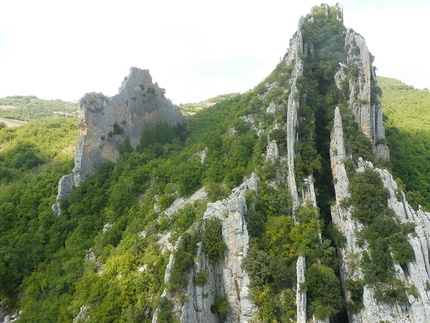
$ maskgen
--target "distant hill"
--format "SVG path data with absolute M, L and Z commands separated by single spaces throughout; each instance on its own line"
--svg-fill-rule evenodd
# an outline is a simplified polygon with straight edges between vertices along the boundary
M 392 170 L 395 176 L 401 178 L 408 192 L 408 200 L 412 203 L 411 199 L 413 195 L 415 203 L 430 207 L 430 119 L 430 91 L 426 89 L 417 89 L 398 80 L 392 78 L 382 77 L 378 77 L 378 83 L 383 92 L 381 100 L 385 117 L 385 125 L 388 144 L 391 150 L 391 156 Z
M 193 115 L 197 112 L 212 106 L 224 100 L 230 99 L 231 98 L 239 94 L 240 93 L 231 93 L 227 94 L 222 94 L 212 98 L 196 103 L 191 103 L 179 104 L 179 108 L 181 112 L 184 116 L 189 115 Z
M 40 99 L 35 96 L 9 96 L 5 98 L 0 98 L 0 117 L 24 121 L 32 121 L 55 117 L 77 117 L 77 103 L 66 102 L 59 100 L 48 100 Z

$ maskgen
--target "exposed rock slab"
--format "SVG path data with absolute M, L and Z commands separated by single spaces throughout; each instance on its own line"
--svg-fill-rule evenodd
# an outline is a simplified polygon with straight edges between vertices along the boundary
M 224 253 L 224 258 L 217 263 L 210 263 L 200 247 L 197 258 L 196 272 L 191 273 L 186 296 L 189 301 L 182 308 L 181 322 L 193 322 L 218 323 L 218 317 L 210 312 L 210 306 L 215 303 L 216 295 L 225 295 L 231 308 L 226 315 L 226 323 L 246 323 L 255 315 L 257 308 L 249 298 L 249 274 L 241 268 L 241 264 L 248 251 L 249 239 L 245 217 L 247 212 L 246 200 L 244 196 L 246 190 L 253 190 L 257 193 L 258 177 L 254 174 L 238 187 L 232 190 L 232 194 L 224 200 L 208 204 L 207 209 L 204 214 L 204 219 L 215 217 L 222 221 L 222 235 L 227 247 Z M 208 282 L 202 287 L 196 286 L 192 278 L 200 269 L 209 272 Z
M 414 211 L 407 202 L 403 193 L 399 191 L 397 185 L 389 171 L 385 169 L 374 168 L 372 163 L 360 159 L 357 171 L 362 172 L 366 168 L 370 168 L 379 174 L 384 186 L 389 192 L 388 206 L 393 209 L 398 220 L 402 223 L 415 223 L 415 233 L 409 234 L 407 238 L 415 253 L 415 261 L 407 263 L 407 272 L 400 265 L 394 264 L 395 277 L 401 281 L 405 287 L 415 286 L 418 295 L 408 295 L 409 306 L 390 305 L 378 302 L 375 297 L 375 291 L 373 287 L 365 286 L 363 296 L 363 302 L 364 308 L 357 313 L 348 313 L 349 321 L 358 323 L 367 322 L 430 322 L 430 301 L 428 287 L 430 283 L 430 267 L 429 263 L 430 213 L 419 211 Z M 334 125 L 331 136 L 330 154 L 333 176 L 335 183 L 336 203 L 332 208 L 332 219 L 337 228 L 345 237 L 346 242 L 339 250 L 341 265 L 341 277 L 342 281 L 349 279 L 355 280 L 364 278 L 360 264 L 362 252 L 368 248 L 366 244 L 362 248 L 357 245 L 357 234 L 362 230 L 363 225 L 351 216 L 351 207 L 341 206 L 341 201 L 350 196 L 348 191 L 349 183 L 343 162 L 347 159 L 343 145 L 343 130 L 339 110 L 336 109 L 335 114 Z M 345 298 L 347 302 L 351 301 L 349 293 L 345 291 Z M 399 192 L 401 197 L 399 201 Z

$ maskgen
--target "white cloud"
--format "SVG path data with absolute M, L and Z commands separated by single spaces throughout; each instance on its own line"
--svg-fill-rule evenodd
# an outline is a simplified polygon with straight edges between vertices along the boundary
M 290 39 L 297 28 L 297 22 L 301 15 L 306 15 L 315 2 L 307 0 L 293 3 L 279 0 L 258 1 L 224 0 L 209 2 L 190 0 L 140 1 L 124 0 L 120 2 L 102 1 L 22 1 L 18 0 L 0 4 L 0 10 L 4 14 L 0 23 L 0 72 L 0 97 L 17 94 L 32 94 L 46 98 L 77 99 L 87 92 L 94 91 L 114 95 L 131 65 L 149 69 L 154 80 L 167 90 L 167 95 L 174 103 L 193 102 L 227 92 L 243 92 L 254 86 L 270 73 L 286 50 Z M 418 63 L 425 54 L 427 45 L 423 36 L 428 29 L 426 15 L 429 11 L 395 7 L 394 9 L 368 6 L 350 0 L 344 2 L 346 23 L 367 38 L 369 49 L 375 56 L 380 75 L 396 77 L 416 86 L 424 87 L 427 79 Z M 244 57 L 251 63 L 244 68 L 228 70 L 231 62 Z M 223 66 L 213 75 L 208 75 L 202 66 Z M 407 71 L 410 79 L 403 77 Z

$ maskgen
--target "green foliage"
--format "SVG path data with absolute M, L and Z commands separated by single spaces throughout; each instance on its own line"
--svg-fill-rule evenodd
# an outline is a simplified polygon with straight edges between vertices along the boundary
M 350 293 L 350 298 L 352 302 L 349 302 L 347 305 L 349 311 L 353 313 L 357 313 L 364 307 L 363 300 L 363 292 L 364 284 L 362 280 L 356 280 L 348 279 L 344 281 L 344 289 Z
M 176 320 L 178 319 L 173 316 L 173 305 L 171 301 L 165 297 L 161 297 L 159 303 L 158 323 L 170 323 L 178 321 Z
M 0 144 L 3 148 L 0 152 L 0 184 L 6 184 L 23 177 L 29 170 L 46 163 L 52 159 L 63 162 L 72 157 L 73 149 L 67 150 L 66 147 L 72 147 L 78 133 L 75 120 L 67 119 L 53 119 L 48 121 L 31 123 L 15 128 L 5 128 L 0 130 Z
M 194 205 L 188 204 L 176 214 L 172 220 L 171 228 L 172 234 L 172 240 L 174 240 L 182 234 L 187 230 L 189 229 L 196 219 L 196 209 Z
M 39 121 L 48 118 L 56 118 L 60 117 L 73 118 L 77 117 L 77 106 L 75 103 L 65 102 L 58 100 L 47 100 L 39 99 L 34 96 L 10 96 L 12 97 L 0 98 L 0 116 L 6 118 L 27 121 Z M 5 106 L 5 110 L 1 108 Z
M 215 302 L 210 308 L 212 313 L 217 313 L 221 315 L 224 315 L 229 311 L 230 307 L 230 306 L 226 297 L 227 296 L 216 296 Z
M 300 207 L 296 212 L 296 217 L 298 224 L 293 227 L 289 235 L 293 242 L 292 247 L 290 251 L 290 255 L 295 257 L 299 256 L 309 256 L 314 250 L 318 240 L 318 236 L 321 231 L 323 226 L 320 219 L 318 210 L 309 205 Z
M 364 172 L 355 174 L 350 183 L 351 201 L 355 208 L 354 212 L 354 216 L 362 222 L 365 223 L 372 223 L 374 218 L 382 214 L 386 214 L 385 210 L 387 209 L 387 200 L 389 196 L 388 190 L 384 188 L 381 180 L 378 174 L 374 171 L 372 169 L 366 168 Z
M 333 269 L 323 265 L 313 264 L 307 271 L 305 285 L 309 299 L 309 314 L 315 316 L 315 318 L 323 320 L 336 315 L 342 310 L 343 302 L 340 290 L 340 283 Z
M 408 202 L 414 210 L 418 210 L 420 205 L 424 205 L 426 202 L 420 191 L 408 191 L 406 194 L 406 198 Z
M 214 217 L 207 220 L 204 227 L 203 236 L 204 249 L 208 256 L 210 262 L 214 263 L 218 261 L 222 258 L 224 254 L 224 250 L 226 246 L 222 236 L 222 224 L 220 219 Z
M 208 277 L 209 273 L 206 271 L 199 271 L 196 276 L 195 281 L 196 285 L 199 286 L 203 287 L 207 282 Z
M 363 252 L 361 264 L 364 276 L 364 283 L 376 286 L 378 293 L 377 300 L 384 302 L 389 302 L 391 297 L 395 295 L 399 296 L 399 302 L 403 302 L 401 297 L 404 293 L 398 285 L 393 285 L 393 287 L 380 289 L 385 284 L 392 281 L 392 276 L 394 272 L 393 261 L 403 265 L 415 259 L 414 252 L 405 235 L 410 232 L 410 228 L 403 227 L 394 219 L 394 212 L 387 205 L 388 191 L 384 188 L 381 180 L 378 174 L 370 168 L 361 173 L 355 173 L 350 183 L 351 201 L 355 209 L 353 213 L 355 217 L 366 225 L 361 232 L 364 239 L 366 239 L 369 245 L 368 252 Z M 353 309 L 357 306 L 356 301 L 351 305 Z
M 430 152 L 430 131 L 428 125 L 430 122 L 430 117 L 428 111 L 430 104 L 430 94 L 428 90 L 415 89 L 395 79 L 383 77 L 378 77 L 378 83 L 383 92 L 381 100 L 384 114 L 384 123 L 386 130 L 387 141 L 390 148 L 390 158 L 392 165 L 393 175 L 402 179 L 406 186 L 406 191 L 416 191 L 420 193 L 424 200 L 424 202 L 420 197 L 418 201 L 413 198 L 410 202 L 413 207 L 416 208 L 418 203 L 425 207 L 430 208 L 430 181 L 428 180 Z
M 273 278 L 270 266 L 270 261 L 271 257 L 267 253 L 262 250 L 258 250 L 254 248 L 250 248 L 248 252 L 247 256 L 242 263 L 242 267 L 249 273 L 251 280 L 251 286 L 263 286 L 269 282 L 273 281 Z
M 372 143 L 368 137 L 358 128 L 358 124 L 354 121 L 352 112 L 348 107 L 344 105 L 340 105 L 340 112 L 341 112 L 343 128 L 345 140 L 345 146 L 347 153 L 352 155 L 352 159 L 350 159 L 350 162 L 353 163 L 361 156 L 364 160 L 374 161 L 373 147 Z M 352 166 L 356 166 L 352 163 L 351 168 L 348 172 L 350 176 L 353 170 Z
M 165 122 L 160 122 L 151 127 L 144 128 L 141 135 L 140 140 L 140 144 L 136 148 L 139 152 L 147 148 L 151 147 L 153 150 L 159 147 L 165 143 L 170 142 L 175 138 L 179 138 L 183 139 L 185 135 L 185 130 L 183 124 L 178 124 L 177 126 L 173 126 Z M 116 134 L 120 134 L 122 129 L 116 124 L 114 126 L 118 126 L 114 133 Z
M 193 268 L 194 264 L 194 257 L 197 250 L 196 242 L 196 238 L 194 234 L 186 233 L 182 236 L 178 248 L 174 254 L 175 260 L 172 267 L 168 288 L 171 291 L 178 291 L 184 288 L 188 281 L 188 276 L 187 274 L 188 270 Z
M 336 8 L 314 10 L 314 24 L 304 24 L 302 33 L 310 51 L 302 56 L 305 74 L 296 81 L 301 93 L 295 97 L 300 101 L 296 167 L 297 181 L 310 174 L 314 175 L 321 211 L 308 205 L 293 211 L 289 190 L 276 179 L 284 175 L 279 162 L 263 163 L 268 138 L 276 140 L 282 156 L 287 150 L 284 131 L 271 129 L 275 119 L 282 130 L 292 67 L 282 61 L 269 76 L 254 89 L 243 94 L 227 95 L 211 100 L 206 107 L 177 128 L 161 123 L 143 131 L 139 146 L 134 152 L 128 138 L 120 146 L 121 155 L 117 164 L 107 163 L 61 202 L 62 216 L 53 217 L 50 206 L 55 200 L 58 179 L 72 168 L 71 159 L 77 136 L 76 120 L 51 120 L 18 128 L 0 128 L 0 274 L 0 298 L 23 308 L 21 322 L 70 322 L 76 317 L 82 305 L 86 305 L 89 322 L 151 322 L 155 309 L 159 308 L 159 322 L 178 322 L 172 313 L 173 302 L 160 296 L 166 286 L 180 302 L 184 300 L 183 291 L 194 263 L 198 239 L 202 238 L 205 252 L 212 263 L 223 258 L 225 247 L 220 219 L 206 220 L 202 233 L 189 229 L 202 224 L 205 202 L 188 205 L 171 217 L 154 211 L 154 203 L 164 210 L 179 196 L 188 197 L 204 185 L 212 201 L 221 199 L 255 170 L 261 177 L 257 196 L 247 193 L 248 210 L 246 220 L 250 237 L 250 246 L 242 268 L 249 273 L 252 298 L 259 308 L 256 319 L 265 322 L 292 322 L 295 318 L 296 260 L 299 255 L 306 256 L 308 271 L 304 288 L 308 290 L 309 313 L 320 319 L 336 316 L 342 308 L 339 283 L 334 270 L 337 266 L 336 252 L 330 237 L 340 246 L 344 240 L 330 224 L 330 205 L 334 198 L 328 152 L 331 124 L 335 105 L 341 105 L 347 152 L 354 157 L 345 164 L 350 168 L 351 200 L 357 218 L 366 224 L 360 236 L 370 247 L 362 256 L 364 281 L 345 281 L 345 287 L 351 294 L 350 310 L 357 311 L 362 307 L 362 292 L 364 283 L 379 289 L 378 299 L 384 302 L 395 300 L 402 305 L 407 291 L 412 296 L 415 290 L 405 288 L 392 279 L 393 261 L 403 265 L 415 258 L 406 236 L 413 228 L 396 222 L 387 206 L 387 194 L 373 173 L 354 174 L 355 162 L 359 156 L 372 161 L 372 144 L 359 130 L 343 101 L 346 96 L 336 88 L 333 77 L 339 63 L 345 60 L 343 26 L 336 18 Z M 419 179 L 415 185 L 425 187 L 427 181 L 414 172 L 403 161 L 401 170 L 411 203 L 416 207 L 428 198 L 428 191 L 412 186 L 413 179 Z M 179 240 L 169 283 L 165 286 L 164 275 L 170 254 L 162 252 L 158 241 L 167 231 L 171 234 L 170 243 Z M 415 146 L 414 155 L 426 148 L 426 137 L 416 146 L 412 137 L 396 136 L 404 130 L 393 128 L 387 132 L 389 144 L 402 144 L 399 138 L 407 139 L 407 153 Z M 222 318 L 230 309 L 225 296 L 217 296 L 211 310 Z M 251 114 L 256 123 L 260 121 L 265 133 L 257 137 L 249 118 L 240 118 Z M 196 285 L 205 286 L 209 273 L 201 270 L 195 277 Z M 275 115 L 266 114 L 265 110 L 272 101 L 278 107 Z M 121 125 L 114 124 L 111 136 L 122 134 Z M 421 159 L 417 171 L 422 172 L 428 163 Z M 374 82 L 372 86 L 373 100 L 379 90 Z M 18 98 L 30 103 L 37 98 Z M 113 225 L 103 233 L 106 222 Z M 207 154 L 203 160 L 200 154 L 203 150 Z M 390 117 L 386 122 L 399 121 Z M 201 108 L 193 103 L 189 108 Z
M 121 144 L 119 148 L 119 151 L 121 155 L 127 153 L 129 153 L 133 151 L 133 149 L 131 145 L 129 136 L 127 136 L 123 142 Z
M 375 291 L 375 297 L 377 301 L 388 304 L 394 306 L 396 303 L 400 306 L 408 306 L 409 304 L 407 295 L 406 290 L 401 281 L 393 278 L 388 283 L 382 284 L 377 285 Z
M 198 112 L 211 106 L 222 101 L 227 100 L 237 95 L 239 95 L 239 93 L 230 93 L 228 94 L 222 94 L 204 101 L 201 101 L 197 103 L 193 103 L 179 104 L 178 109 L 179 107 L 179 109 L 183 115 L 193 115 Z
M 55 201 L 58 181 L 62 175 L 69 173 L 72 167 L 71 155 L 62 152 L 64 147 L 70 145 L 76 138 L 77 132 L 73 120 L 57 119 L 38 123 L 28 124 L 18 128 L 5 128 L 0 130 L 0 139 L 2 147 L 0 154 L 0 228 L 0 298 L 5 301 L 16 302 L 18 294 L 22 289 L 21 284 L 24 278 L 30 275 L 38 266 L 42 262 L 51 257 L 53 252 L 62 246 L 64 239 L 65 220 L 53 216 L 51 206 Z

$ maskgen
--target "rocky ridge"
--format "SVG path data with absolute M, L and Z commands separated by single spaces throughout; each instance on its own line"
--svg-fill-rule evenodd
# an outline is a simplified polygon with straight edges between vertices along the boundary
M 415 261 L 407 263 L 406 269 L 394 263 L 395 275 L 405 286 L 416 288 L 417 293 L 408 297 L 409 306 L 391 306 L 378 302 L 375 298 L 375 289 L 364 286 L 363 296 L 363 309 L 357 313 L 349 313 L 349 322 L 376 322 L 380 321 L 389 322 L 425 322 L 430 319 L 428 306 L 430 302 L 428 288 L 430 281 L 429 259 L 430 213 L 419 210 L 414 211 L 406 201 L 404 193 L 399 191 L 397 184 L 390 173 L 385 169 L 374 168 L 373 164 L 360 159 L 357 172 L 362 172 L 367 168 L 374 170 L 381 178 L 384 186 L 389 192 L 388 204 L 395 213 L 396 218 L 402 223 L 411 223 L 415 225 L 415 232 L 408 234 L 408 240 L 414 251 Z M 348 279 L 355 280 L 363 279 L 363 273 L 360 263 L 363 251 L 369 246 L 358 247 L 357 234 L 362 231 L 363 225 L 351 216 L 352 207 L 343 207 L 341 202 L 349 197 L 349 183 L 344 164 L 348 158 L 345 153 L 342 125 L 339 109 L 337 107 L 336 111 L 330 151 L 333 175 L 336 180 L 335 186 L 336 194 L 336 204 L 332 206 L 332 215 L 333 221 L 339 230 L 346 238 L 346 243 L 339 250 L 341 257 L 341 277 L 343 281 Z M 351 295 L 346 292 L 345 297 L 347 302 L 351 301 Z
M 427 311 L 429 278 L 428 253 L 428 224 L 430 213 L 412 210 L 402 192 L 400 201 L 397 185 L 388 171 L 376 168 L 375 171 L 380 175 L 385 187 L 390 191 L 389 206 L 402 224 L 408 222 L 416 224 L 415 234 L 409 234 L 408 239 L 415 252 L 415 262 L 409 262 L 406 269 L 394 264 L 396 276 L 405 286 L 417 288 L 417 294 L 408 296 L 410 306 L 403 307 L 379 303 L 375 298 L 375 289 L 368 287 L 364 287 L 363 302 L 364 308 L 357 313 L 348 312 L 349 322 L 398 322 L 399 320 L 407 322 L 423 322 L 429 320 Z M 383 125 L 381 104 L 376 79 L 375 70 L 372 65 L 373 57 L 369 52 L 363 37 L 350 29 L 346 29 L 345 34 L 346 62 L 339 62 L 340 67 L 334 78 L 338 88 L 347 93 L 349 108 L 352 112 L 360 130 L 372 141 L 375 155 L 382 160 L 389 160 L 389 150 L 385 142 L 385 131 Z M 340 249 L 341 259 L 341 281 L 348 279 L 363 279 L 363 274 L 360 265 L 360 255 L 369 245 L 358 247 L 357 236 L 364 226 L 351 216 L 351 209 L 341 207 L 342 202 L 350 197 L 348 189 L 349 182 L 344 162 L 352 157 L 345 149 L 342 121 L 339 108 L 336 108 L 331 138 L 330 157 L 336 195 L 336 203 L 332 207 L 332 216 L 334 224 L 347 240 L 344 247 Z M 297 32 L 291 41 L 285 60 L 285 64 L 294 64 L 290 81 L 291 87 L 289 96 L 286 125 L 288 172 L 288 182 L 294 209 L 308 200 L 316 205 L 315 192 L 312 185 L 302 185 L 314 182 L 312 177 L 301 179 L 295 178 L 294 164 L 297 153 L 294 148 L 298 137 L 297 129 L 301 125 L 296 113 L 300 107 L 296 93 L 300 92 L 296 85 L 297 79 L 303 74 L 303 53 L 306 57 L 312 45 L 305 42 L 300 30 L 304 24 L 314 22 L 312 15 L 300 19 Z M 306 294 L 296 290 L 297 322 L 308 322 L 307 312 Z M 297 262 L 297 287 L 306 280 L 306 259 L 300 256 Z M 359 159 L 357 172 L 373 167 L 372 163 Z M 345 302 L 351 301 L 349 292 L 345 292 Z M 337 19 L 343 21 L 341 13 Z M 320 322 L 313 317 L 312 322 Z
M 249 236 L 246 223 L 247 208 L 245 194 L 248 189 L 258 195 L 258 177 L 253 173 L 249 179 L 233 190 L 230 196 L 223 200 L 208 204 L 204 215 L 204 219 L 218 218 L 222 224 L 222 235 L 226 245 L 223 258 L 215 263 L 210 262 L 200 243 L 197 251 L 195 268 L 188 273 L 188 282 L 185 294 L 187 301 L 181 306 L 179 302 L 175 302 L 174 311 L 182 323 L 196 323 L 200 322 L 219 323 L 219 316 L 211 311 L 211 305 L 215 303 L 216 296 L 225 295 L 230 307 L 224 322 L 229 323 L 247 323 L 256 313 L 256 307 L 251 300 L 248 287 L 249 283 L 248 273 L 241 268 L 242 261 L 246 256 L 249 245 Z M 209 272 L 207 282 L 204 286 L 196 286 L 195 277 L 201 271 Z M 175 260 L 173 252 L 170 256 L 165 275 L 165 284 L 169 282 L 171 269 Z M 153 316 L 152 323 L 158 323 L 158 309 Z M 171 298 L 170 294 L 166 288 L 161 296 Z

